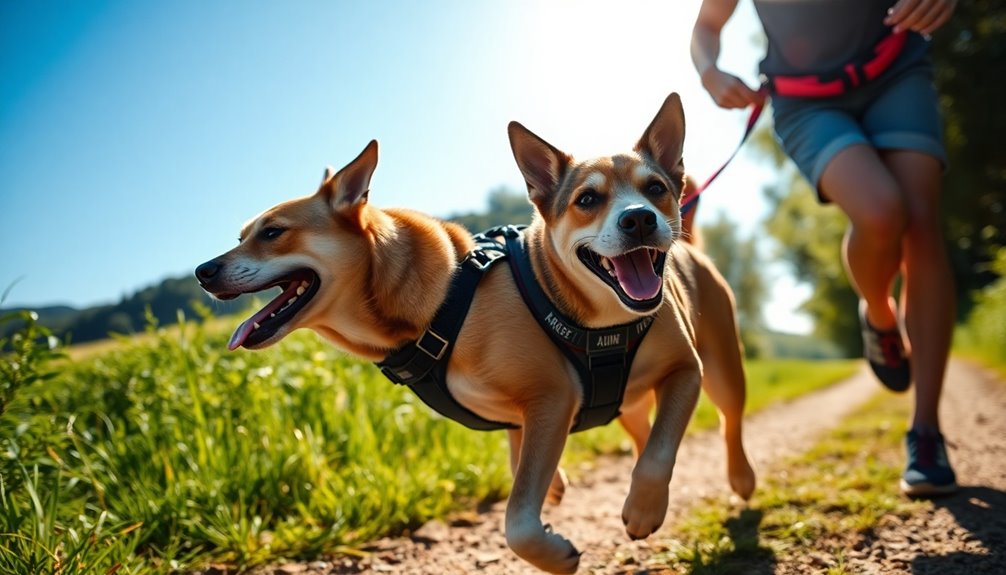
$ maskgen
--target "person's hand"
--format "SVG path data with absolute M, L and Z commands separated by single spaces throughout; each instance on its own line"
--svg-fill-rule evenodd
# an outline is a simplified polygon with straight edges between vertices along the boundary
M 884 21 L 885 25 L 894 26 L 894 32 L 896 33 L 906 30 L 912 30 L 924 35 L 928 36 L 949 20 L 956 6 L 956 0 L 900 0 L 888 11 L 888 15 Z
M 764 102 L 764 94 L 749 88 L 741 79 L 713 67 L 701 75 L 702 84 L 718 106 L 728 109 L 737 108 L 743 108 Z

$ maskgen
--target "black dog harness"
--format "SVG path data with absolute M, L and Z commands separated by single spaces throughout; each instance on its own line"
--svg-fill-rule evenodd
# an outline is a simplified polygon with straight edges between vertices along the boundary
M 376 364 L 393 383 L 407 385 L 423 402 L 442 415 L 475 430 L 492 430 L 517 427 L 512 424 L 487 420 L 461 405 L 450 393 L 446 384 L 447 367 L 453 347 L 471 304 L 478 283 L 494 263 L 507 259 L 521 296 L 537 321 L 577 370 L 583 390 L 583 402 L 570 431 L 580 431 L 605 424 L 618 416 L 633 359 L 643 338 L 652 324 L 654 317 L 645 317 L 633 322 L 606 329 L 585 329 L 558 311 L 536 281 L 520 227 L 506 226 L 491 229 L 475 236 L 477 246 L 460 263 L 445 300 L 427 330 L 417 341 L 408 343 Z M 492 238 L 504 237 L 504 244 Z

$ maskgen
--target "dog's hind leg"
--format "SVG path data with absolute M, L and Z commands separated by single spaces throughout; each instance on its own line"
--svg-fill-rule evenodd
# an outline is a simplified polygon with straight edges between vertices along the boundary
M 703 309 L 712 311 L 700 316 L 698 331 L 698 351 L 704 367 L 702 387 L 719 411 L 720 425 L 726 446 L 728 479 L 732 490 L 745 500 L 750 497 L 755 487 L 755 475 L 744 450 L 742 438 L 742 424 L 746 393 L 746 383 L 742 360 L 742 352 L 737 334 L 737 328 L 734 316 L 734 303 L 729 292 L 721 290 L 709 290 L 703 294 Z
M 564 495 L 568 481 L 567 477 L 561 467 L 556 469 L 546 497 L 547 502 L 554 505 L 558 505 L 561 501 Z M 523 433 L 521 428 L 507 430 L 510 449 L 510 457 L 509 461 L 512 474 L 515 478 L 520 455 Z

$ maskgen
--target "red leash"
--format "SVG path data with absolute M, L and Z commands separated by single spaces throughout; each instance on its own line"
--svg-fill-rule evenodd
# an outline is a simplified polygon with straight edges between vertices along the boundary
M 681 205 L 681 214 L 684 215 L 693 208 L 697 201 L 700 194 L 705 191 L 712 182 L 720 175 L 741 149 L 753 131 L 755 126 L 763 111 L 767 97 L 758 104 L 753 107 L 749 116 L 745 130 L 739 143 L 733 152 L 727 159 L 705 182 L 686 197 Z

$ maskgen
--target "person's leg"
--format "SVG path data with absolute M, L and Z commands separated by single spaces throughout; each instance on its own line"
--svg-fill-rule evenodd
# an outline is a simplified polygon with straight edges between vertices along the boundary
M 944 379 L 955 313 L 954 284 L 942 233 L 940 217 L 941 172 L 947 161 L 942 141 L 939 101 L 934 86 L 931 66 L 923 61 L 885 84 L 862 116 L 862 126 L 905 195 L 908 221 L 903 242 L 901 311 L 912 351 L 910 360 L 915 382 L 915 407 L 912 417 L 912 427 L 906 436 L 907 464 L 901 480 L 901 490 L 911 496 L 926 496 L 954 492 L 957 488 L 956 477 L 948 459 L 944 439 L 939 430 L 938 407 Z
M 901 310 L 912 350 L 911 360 L 916 386 L 916 397 L 912 428 L 939 430 L 938 408 L 949 351 L 955 313 L 954 283 L 940 220 L 941 164 L 935 157 L 920 152 L 891 150 L 881 152 L 881 158 L 905 193 L 908 215 L 908 224 L 903 243 L 903 264 Z
M 843 245 L 843 256 L 850 279 L 867 306 L 866 317 L 871 325 L 882 330 L 897 329 L 896 311 L 892 307 L 891 295 L 893 281 L 901 266 L 902 258 L 902 239 L 909 224 L 908 207 L 897 181 L 872 147 L 860 144 L 848 147 L 837 153 L 824 168 L 818 185 L 823 196 L 838 205 L 849 218 L 850 224 Z

